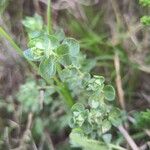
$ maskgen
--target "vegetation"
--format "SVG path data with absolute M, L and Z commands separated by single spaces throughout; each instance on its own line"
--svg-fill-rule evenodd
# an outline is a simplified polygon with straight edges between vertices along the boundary
M 136 101 L 137 97 L 135 93 L 138 93 L 141 75 L 141 72 L 149 73 L 149 52 L 145 57 L 144 62 L 133 58 L 133 52 L 141 54 L 141 48 L 150 46 L 146 42 L 147 39 L 142 39 L 148 30 L 143 33 L 139 33 L 140 38 L 134 33 L 140 29 L 147 30 L 146 26 L 150 25 L 149 16 L 142 16 L 141 21 L 144 26 L 140 25 L 140 15 L 138 21 L 139 25 L 133 29 L 125 16 L 126 26 L 121 18 L 120 3 L 115 0 L 111 0 L 112 8 L 117 28 L 112 27 L 113 20 L 109 19 L 105 22 L 105 14 L 99 12 L 95 13 L 94 9 L 100 10 L 92 1 L 77 2 L 73 1 L 68 2 L 65 8 L 63 2 L 40 1 L 33 1 L 33 6 L 35 10 L 32 16 L 25 15 L 25 9 L 30 13 L 28 5 L 19 12 L 20 15 L 12 14 L 11 30 L 18 31 L 15 29 L 14 22 L 20 20 L 21 31 L 23 38 L 23 42 L 18 40 L 17 33 L 9 33 L 9 26 L 6 25 L 5 15 L 13 10 L 9 7 L 12 2 L 8 0 L 2 0 L 0 3 L 0 12 L 2 17 L 0 31 L 2 47 L 1 48 L 5 50 L 8 46 L 8 53 L 12 55 L 6 59 L 5 54 L 2 50 L 0 59 L 2 63 L 2 73 L 6 70 L 7 61 L 13 57 L 17 66 L 24 69 L 25 75 L 21 75 L 22 80 L 17 84 L 18 88 L 5 93 L 3 86 L 0 98 L 0 110 L 2 114 L 0 117 L 1 132 L 0 137 L 0 149 L 17 150 L 26 150 L 30 149 L 37 150 L 68 150 L 72 149 L 95 150 L 125 150 L 129 149 L 136 150 L 145 150 L 150 148 L 149 142 L 150 130 L 149 132 L 150 120 L 149 100 L 145 100 L 141 107 Z M 59 22 L 56 23 L 53 17 L 60 11 L 52 12 L 58 7 L 60 9 L 68 9 L 69 13 L 77 9 L 81 10 L 73 16 L 64 11 L 61 15 Z M 150 0 L 140 0 L 139 3 L 135 2 L 133 5 L 146 7 L 150 6 Z M 127 47 L 132 53 L 124 51 Z M 111 31 L 107 30 L 106 24 L 108 24 Z M 15 75 L 14 79 L 19 80 L 19 76 Z M 4 85 L 9 89 L 5 84 L 9 84 L 4 79 Z M 123 45 L 125 40 L 127 40 L 127 46 Z M 17 1 L 16 5 L 24 6 Z M 4 78 L 3 74 L 0 75 L 0 79 Z M 102 3 L 97 0 L 96 5 Z M 131 39 L 134 46 L 127 39 Z M 105 4 L 110 9 L 109 3 Z M 146 41 L 138 43 L 138 40 Z M 13 55 L 11 50 L 13 46 Z M 16 87 L 13 84 L 11 88 Z M 147 82 L 143 83 L 148 86 Z M 30 4 L 30 2 L 23 2 Z

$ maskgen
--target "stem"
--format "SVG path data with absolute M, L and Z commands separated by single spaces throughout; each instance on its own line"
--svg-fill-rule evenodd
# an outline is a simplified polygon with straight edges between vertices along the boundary
M 73 105 L 74 103 L 74 101 L 70 92 L 66 84 L 58 80 L 58 78 L 55 78 L 55 80 L 59 88 L 60 92 L 64 98 L 65 103 L 67 104 L 70 109 Z M 62 68 L 61 68 L 60 64 L 57 64 L 57 67 L 58 77 L 61 73 Z
M 49 146 L 50 150 L 55 150 L 55 149 L 52 139 L 50 135 L 51 134 L 47 132 L 49 131 L 45 131 L 46 138 L 48 143 L 48 148 Z
M 63 96 L 63 98 L 68 107 L 71 108 L 73 106 L 74 102 L 73 98 L 72 97 L 68 88 L 65 83 L 61 82 L 57 77 L 56 75 L 54 78 L 53 76 L 53 79 L 56 83 L 57 84 L 56 87 L 58 93 Z M 45 79 L 46 83 L 50 85 L 51 83 L 50 84 L 49 80 Z
M 22 50 L 13 40 L 4 30 L 1 26 L 0 28 L 0 35 L 4 36 L 10 43 L 15 49 L 19 55 L 20 54 L 22 57 L 23 55 L 23 51 Z
M 61 94 L 63 95 L 64 99 L 70 109 L 73 105 L 74 103 L 74 102 L 71 95 L 69 90 L 68 89 L 68 88 L 65 84 L 60 82 L 59 86 Z
M 74 100 L 73 100 L 69 90 L 67 86 L 63 82 L 59 81 L 57 77 L 54 78 L 54 79 L 57 84 L 58 87 L 61 95 L 63 96 L 65 102 L 68 106 L 70 109 L 74 103 Z M 52 33 L 52 26 L 51 19 L 52 21 L 51 14 L 51 0 L 48 0 L 47 13 L 47 30 L 49 34 Z M 57 66 L 58 75 L 61 70 L 61 67 L 59 66 Z
M 126 150 L 126 149 L 117 145 L 111 144 L 109 144 L 109 147 L 117 150 Z
M 12 46 L 20 56 L 23 56 L 23 51 L 22 50 L 14 41 L 5 31 L 1 26 L 0 28 L 0 35 L 4 37 L 9 41 Z M 36 65 L 32 62 L 27 59 L 26 59 L 31 66 L 37 71 L 38 69 Z
M 129 134 L 124 128 L 123 126 L 119 126 L 118 128 L 119 130 L 122 134 L 132 149 L 133 150 L 139 150 L 138 146 L 136 144 L 132 138 Z
M 52 32 L 52 28 L 51 19 L 51 0 L 48 0 L 47 13 L 47 30 L 49 34 Z

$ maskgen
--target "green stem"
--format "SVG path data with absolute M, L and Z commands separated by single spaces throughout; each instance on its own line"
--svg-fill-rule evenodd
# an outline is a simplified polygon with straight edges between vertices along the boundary
M 0 35 L 4 36 L 10 43 L 15 49 L 19 55 L 20 54 L 22 57 L 23 53 L 23 52 L 21 48 L 19 48 L 19 47 L 13 40 L 4 30 L 1 26 L 0 28 Z
M 108 144 L 109 147 L 117 150 L 128 150 L 124 148 L 117 145 L 112 144 Z
M 5 31 L 1 26 L 0 29 L 0 35 L 4 37 L 9 41 L 12 46 L 17 52 L 20 56 L 23 56 L 23 51 L 22 50 L 14 41 Z M 31 66 L 37 71 L 37 66 L 32 62 L 27 59 L 26 59 Z
M 74 101 L 70 92 L 66 84 L 58 80 L 60 79 L 56 78 L 55 79 L 55 80 L 59 88 L 60 92 L 61 93 L 63 97 L 65 102 L 68 106 L 70 108 L 73 106 L 74 102 Z M 62 69 L 60 65 L 58 63 L 57 67 L 57 71 L 59 75 L 61 73 L 61 69 Z
M 57 84 L 57 85 L 59 88 L 60 94 L 63 96 L 64 100 L 68 106 L 70 109 L 74 103 L 74 100 L 73 100 L 69 90 L 67 86 L 65 85 L 66 84 L 58 80 L 59 79 L 55 77 L 54 79 Z M 50 35 L 52 32 L 52 26 L 51 19 L 52 21 L 51 14 L 51 0 L 48 0 L 47 13 L 47 30 Z M 58 73 L 60 72 L 61 68 L 59 65 L 57 68 Z
M 47 11 L 47 30 L 49 34 L 52 32 L 52 28 L 51 19 L 51 0 L 48 0 Z
M 55 80 L 56 82 L 61 95 L 63 96 L 65 102 L 70 109 L 73 105 L 74 103 L 74 100 L 73 100 L 69 90 L 67 86 L 66 87 L 65 83 L 60 82 L 56 77 Z

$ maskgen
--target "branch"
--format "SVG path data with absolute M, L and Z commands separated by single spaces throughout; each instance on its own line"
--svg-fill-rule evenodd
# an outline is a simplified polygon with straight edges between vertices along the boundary
M 119 126 L 118 129 L 122 134 L 132 149 L 133 150 L 139 150 L 138 146 L 136 144 L 132 138 L 129 134 L 125 129 L 123 126 Z

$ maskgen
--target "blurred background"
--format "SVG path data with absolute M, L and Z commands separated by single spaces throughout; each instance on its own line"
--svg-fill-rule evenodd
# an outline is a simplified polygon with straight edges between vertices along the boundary
M 56 0 L 52 0 L 51 6 L 52 12 L 52 23 L 54 29 L 60 28 L 64 30 L 66 36 L 75 37 L 80 43 L 81 47 L 81 51 L 90 61 L 90 69 L 93 74 L 102 75 L 115 87 L 117 95 L 115 105 L 118 106 L 127 113 L 131 122 L 134 122 L 136 112 L 146 111 L 150 106 L 150 28 L 141 24 L 140 17 L 150 12 L 150 8 L 140 6 L 138 0 Z M 40 103 L 36 103 L 35 99 L 40 99 L 43 92 L 41 85 L 45 85 L 44 81 L 36 74 L 25 60 L 19 56 L 9 41 L 1 35 L 0 40 L 0 150 L 8 150 L 12 149 L 17 150 L 27 149 L 40 150 L 54 149 L 59 150 L 68 150 L 72 149 L 69 144 L 68 136 L 70 131 L 66 120 L 67 116 L 62 102 L 52 87 L 44 96 L 45 100 L 43 109 L 39 110 Z M 7 33 L 19 46 L 23 50 L 27 49 L 27 34 L 22 23 L 26 16 L 34 16 L 35 13 L 41 16 L 45 23 L 47 22 L 46 18 L 47 0 L 0 0 L 0 25 Z M 149 140 L 150 133 L 142 133 L 145 126 L 149 127 L 150 120 L 147 122 L 141 121 L 143 124 L 138 128 L 129 121 L 128 130 L 141 148 L 148 150 L 147 144 Z M 120 135 L 115 135 L 115 139 L 124 143 Z M 26 130 L 27 126 L 32 126 L 30 131 Z M 34 116 L 30 113 L 30 109 L 34 110 Z M 147 116 L 150 118 L 150 112 Z M 25 140 L 30 142 L 24 142 Z

